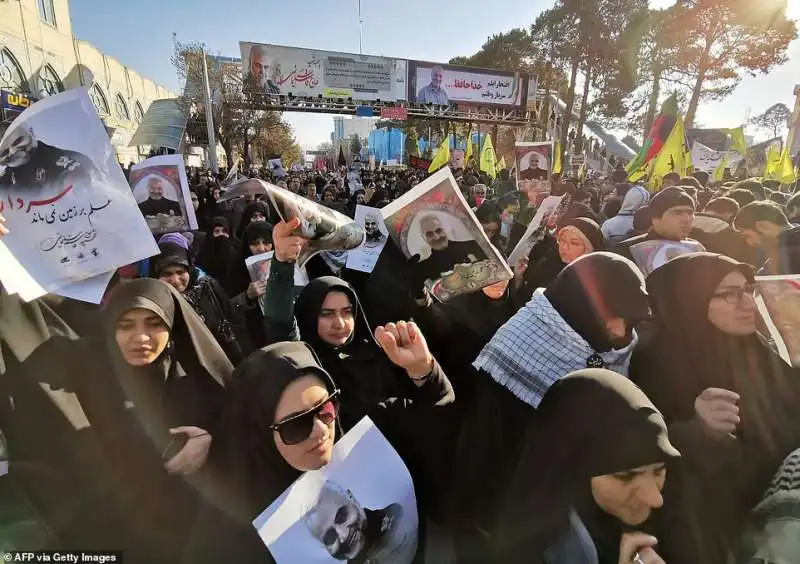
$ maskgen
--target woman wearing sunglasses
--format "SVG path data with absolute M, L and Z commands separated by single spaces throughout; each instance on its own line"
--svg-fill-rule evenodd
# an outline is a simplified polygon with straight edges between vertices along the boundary
M 750 508 L 758 502 L 783 458 L 800 443 L 800 383 L 796 370 L 788 367 L 761 341 L 757 333 L 758 316 L 755 299 L 753 268 L 723 255 L 701 252 L 677 257 L 654 271 L 647 279 L 647 288 L 653 307 L 657 326 L 652 337 L 637 348 L 633 354 L 629 374 L 663 414 L 670 427 L 670 436 L 692 470 L 691 477 L 696 480 L 697 492 L 687 498 L 697 502 L 687 514 L 698 520 L 688 528 L 696 532 L 697 548 L 702 553 L 688 554 L 679 561 L 719 562 Z M 681 544 L 688 549 L 692 544 L 687 537 Z
M 323 468 L 331 459 L 335 440 L 343 433 L 337 428 L 340 400 L 344 396 L 308 345 L 301 342 L 282 342 L 257 351 L 235 370 L 221 438 L 214 443 L 212 454 L 218 474 L 209 493 L 207 507 L 198 521 L 184 561 L 198 564 L 224 562 L 242 564 L 269 563 L 273 561 L 251 522 L 304 472 Z M 418 340 L 412 343 L 407 326 L 390 325 L 375 332 L 392 358 L 416 354 Z M 368 414 L 383 432 L 391 435 L 394 426 L 400 424 L 394 417 L 396 406 L 376 405 Z

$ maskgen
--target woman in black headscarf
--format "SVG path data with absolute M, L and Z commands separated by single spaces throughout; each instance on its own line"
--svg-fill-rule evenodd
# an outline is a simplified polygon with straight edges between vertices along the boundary
M 523 265 L 515 265 L 516 271 L 514 294 L 515 300 L 520 306 L 526 303 L 537 288 L 546 288 L 564 268 L 569 263 L 586 254 L 605 250 L 604 241 L 599 225 L 593 220 L 585 217 L 574 217 L 561 222 L 555 236 L 547 236 L 533 247 Z
M 536 289 L 532 299 L 501 327 L 472 364 L 478 370 L 472 400 L 466 409 L 469 414 L 460 430 L 459 443 L 454 461 L 454 490 L 450 497 L 452 505 L 448 513 L 454 527 L 461 529 L 467 537 L 474 536 L 477 529 L 487 529 L 486 518 L 491 514 L 501 487 L 514 467 L 530 417 L 549 387 L 568 373 L 585 368 L 607 368 L 627 376 L 629 359 L 637 339 L 635 325 L 650 315 L 642 274 L 630 260 L 604 252 L 585 255 L 566 266 L 547 289 Z M 468 540 L 463 543 L 466 550 L 470 550 Z
M 211 227 L 197 256 L 196 262 L 199 267 L 226 287 L 229 267 L 237 253 L 237 247 L 235 241 L 231 236 L 230 224 L 226 218 L 220 216 L 212 219 L 210 223 Z
M 236 230 L 236 241 L 243 241 L 245 229 L 253 223 L 262 222 L 269 222 L 271 217 L 270 214 L 270 207 L 265 201 L 257 200 L 247 204 L 243 211 L 241 219 Z
M 589 369 L 573 373 L 561 379 L 546 392 L 527 429 L 523 453 L 503 494 L 499 513 L 491 533 L 491 561 L 504 563 L 599 564 L 664 563 L 656 551 L 651 511 L 663 505 L 662 491 L 667 475 L 667 466 L 681 455 L 670 443 L 664 419 L 643 392 L 623 376 L 607 370 Z
M 788 367 L 762 343 L 756 331 L 757 312 L 754 297 L 753 268 L 727 257 L 710 253 L 692 253 L 675 258 L 653 272 L 646 281 L 656 315 L 656 328 L 651 338 L 636 349 L 631 362 L 631 377 L 647 394 L 664 414 L 675 443 L 681 450 L 698 484 L 697 505 L 689 512 L 697 516 L 696 530 L 700 531 L 694 549 L 704 551 L 688 556 L 696 561 L 717 562 L 722 560 L 746 513 L 758 501 L 782 459 L 800 443 L 800 387 L 797 383 L 797 370 Z
M 148 564 L 177 562 L 197 510 L 196 491 L 212 440 L 217 431 L 224 397 L 224 387 L 232 372 L 232 366 L 206 327 L 186 301 L 170 285 L 154 279 L 140 279 L 118 285 L 105 310 L 105 346 L 110 362 L 97 361 L 92 366 L 93 371 L 82 394 L 86 399 L 87 415 L 97 429 L 115 477 L 114 489 L 128 537 L 125 559 Z

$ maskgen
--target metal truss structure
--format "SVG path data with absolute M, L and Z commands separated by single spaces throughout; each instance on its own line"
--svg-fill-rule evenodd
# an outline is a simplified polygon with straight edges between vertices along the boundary
M 536 127 L 537 121 L 536 111 L 532 109 L 507 107 L 482 107 L 453 105 L 449 106 L 440 106 L 429 104 L 383 102 L 379 100 L 371 102 L 356 102 L 349 98 L 319 98 L 284 96 L 247 92 L 241 106 L 250 109 L 277 111 L 353 115 L 364 115 L 356 109 L 370 108 L 374 117 L 380 117 L 381 108 L 404 106 L 407 110 L 409 116 L 418 119 L 455 121 L 521 127 Z

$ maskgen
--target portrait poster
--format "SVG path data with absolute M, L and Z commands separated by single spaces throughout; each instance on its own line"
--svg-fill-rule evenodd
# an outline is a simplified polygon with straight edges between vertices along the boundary
M 404 276 L 408 276 L 413 287 L 421 292 L 424 287 L 441 302 L 456 296 L 477 291 L 484 287 L 512 278 L 513 274 L 498 251 L 492 246 L 460 190 L 449 168 L 443 168 L 382 209 L 382 215 L 389 234 L 405 256 L 409 267 Z
M 349 252 L 346 264 L 346 268 L 368 273 L 372 272 L 386 243 L 389 233 L 383 221 L 380 209 L 357 204 L 355 215 L 355 222 L 365 230 L 365 239 L 361 246 Z
M 785 275 L 781 276 L 756 276 L 758 295 L 756 301 L 760 313 L 781 358 L 789 365 L 795 367 L 800 367 L 800 275 Z
M 549 195 L 551 188 L 551 177 L 553 162 L 553 142 L 517 142 L 515 146 L 515 156 L 517 180 L 517 189 L 527 194 L 531 189 L 538 194 Z
M 106 131 L 85 89 L 73 89 L 38 101 L 20 115 L 10 126 L 0 142 L 0 212 L 6 219 L 9 232 L 0 243 L 9 253 L 0 253 L 0 281 L 16 269 L 23 268 L 27 273 L 27 279 L 38 285 L 37 291 L 30 292 L 16 288 L 20 296 L 29 296 L 41 289 L 48 293 L 60 294 L 61 289 L 110 272 L 158 253 L 158 248 L 140 212 L 111 145 Z
M 559 217 L 558 210 L 560 209 L 562 202 L 566 196 L 547 196 L 542 202 L 522 237 L 508 257 L 508 264 L 513 267 L 522 259 L 527 257 L 535 244 L 543 239 L 550 229 L 554 229 Z
M 410 564 L 416 555 L 418 540 L 418 513 L 413 482 L 404 462 L 369 418 L 365 417 L 335 444 L 332 461 L 320 470 L 306 472 L 252 522 L 277 564 L 294 563 L 312 564 L 335 563 L 341 561 L 380 564 Z
M 152 233 L 157 234 L 198 230 L 198 225 L 191 197 L 182 154 L 174 154 L 152 157 L 132 166 L 130 170 L 130 185 L 138 205 Z
M 352 219 L 321 204 L 298 195 L 290 191 L 264 182 L 267 190 L 269 199 L 283 221 L 289 221 L 298 216 L 301 220 L 301 225 L 294 233 L 309 240 L 297 259 L 297 264 L 303 266 L 314 255 L 323 251 L 348 251 L 356 248 L 361 245 L 365 238 L 365 230 Z
M 271 264 L 274 254 L 274 250 L 269 252 L 247 257 L 245 261 L 251 280 L 255 282 L 266 282 L 269 277 Z M 263 314 L 265 310 L 264 296 L 259 296 L 259 303 Z
M 644 241 L 630 247 L 630 251 L 635 263 L 646 277 L 655 270 L 678 256 L 695 252 L 701 252 L 705 250 L 703 246 L 699 243 L 674 241 L 657 239 Z

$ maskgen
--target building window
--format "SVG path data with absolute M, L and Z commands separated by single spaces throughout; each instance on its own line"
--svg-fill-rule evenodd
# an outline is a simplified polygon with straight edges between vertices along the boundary
M 17 93 L 26 93 L 28 90 L 27 82 L 21 67 L 15 58 L 8 49 L 4 48 L 0 50 L 0 88 Z
M 99 115 L 102 117 L 110 115 L 109 106 L 105 95 L 97 84 L 93 84 L 89 91 L 89 96 Z
M 57 94 L 64 91 L 63 85 L 56 72 L 50 65 L 46 65 L 38 77 L 39 85 L 39 96 L 42 98 Z
M 38 7 L 40 20 L 41 20 L 55 27 L 56 25 L 55 13 L 54 9 L 53 0 L 37 0 Z
M 142 121 L 144 116 L 144 112 L 140 103 L 138 101 L 135 103 L 134 112 L 134 121 L 139 125 Z
M 115 113 L 117 118 L 124 121 L 130 121 L 130 116 L 127 105 L 124 100 L 121 94 L 117 94 L 115 98 Z

